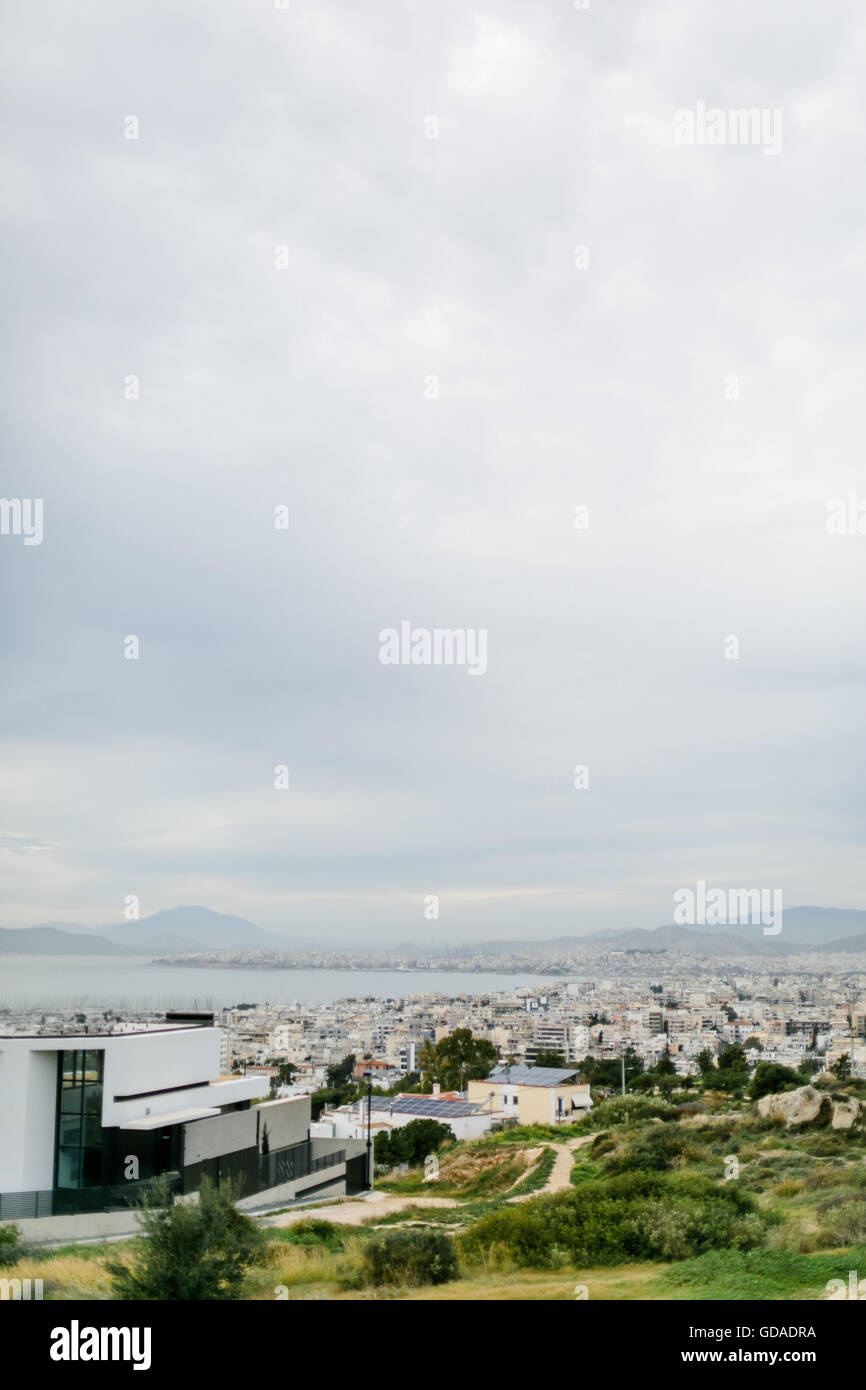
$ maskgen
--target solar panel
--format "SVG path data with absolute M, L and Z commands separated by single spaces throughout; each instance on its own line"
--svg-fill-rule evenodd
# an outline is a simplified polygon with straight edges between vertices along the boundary
M 577 1068 L 570 1069 L 529 1067 L 525 1066 L 512 1066 L 509 1070 L 499 1069 L 490 1076 L 489 1080 L 499 1082 L 511 1082 L 518 1085 L 553 1086 L 565 1084 L 577 1074 Z
M 476 1104 L 464 1101 L 444 1101 L 433 1098 L 415 1097 L 404 1096 L 396 1099 L 393 1106 L 395 1113 L 410 1113 L 433 1117 L 449 1117 L 467 1116 L 477 1113 L 479 1108 Z

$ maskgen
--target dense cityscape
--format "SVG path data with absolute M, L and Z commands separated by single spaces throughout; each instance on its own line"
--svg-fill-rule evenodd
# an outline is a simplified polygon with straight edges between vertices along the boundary
M 350 1054 L 376 1062 L 378 1084 L 391 1085 L 416 1070 L 421 1047 L 464 1027 L 493 1044 L 502 1059 L 531 1064 L 539 1052 L 554 1052 L 567 1064 L 589 1057 L 610 1060 L 630 1047 L 651 1073 L 666 1050 L 679 1078 L 698 1074 L 697 1056 L 708 1048 L 714 1053 L 729 1044 L 743 1045 L 750 1057 L 816 1072 L 848 1055 L 854 1076 L 866 1077 L 866 954 L 792 956 L 777 965 L 745 958 L 724 962 L 686 956 L 661 956 L 648 963 L 645 953 L 611 952 L 595 958 L 594 977 L 551 978 L 550 983 L 485 993 L 467 992 L 456 997 L 412 988 L 408 979 L 387 998 L 350 997 L 318 1005 L 245 1002 L 215 1012 L 222 1031 L 222 1066 L 225 1071 L 293 1065 L 293 1090 L 314 1090 L 324 1084 L 327 1069 Z M 5 1031 L 114 1031 L 160 1019 L 162 1012 L 69 1008 L 50 1012 L 28 1009 L 0 1011 Z M 526 967 L 526 959 L 496 957 L 497 968 Z M 211 954 L 237 961 L 259 953 L 225 952 Z M 344 968 L 362 968 L 370 958 L 360 953 Z M 555 963 L 535 958 L 531 963 L 541 974 Z M 251 994 L 255 994 L 255 973 L 250 973 Z M 467 971 L 475 957 L 464 958 Z M 436 961 L 423 962 L 432 971 Z

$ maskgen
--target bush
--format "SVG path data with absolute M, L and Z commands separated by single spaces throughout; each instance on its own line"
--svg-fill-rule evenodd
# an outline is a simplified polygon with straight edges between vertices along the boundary
M 748 1087 L 748 1096 L 754 1102 L 766 1095 L 780 1093 L 794 1088 L 803 1083 L 794 1070 L 781 1064 L 762 1061 L 757 1065 Z
M 677 1111 L 665 1102 L 631 1095 L 626 1095 L 610 1099 L 599 1104 L 580 1122 L 580 1128 L 593 1130 L 611 1125 L 629 1124 L 653 1118 L 672 1120 L 677 1118 Z
M 344 1247 L 344 1232 L 339 1226 L 332 1222 L 320 1219 L 306 1219 L 270 1233 L 287 1244 L 313 1248 L 324 1248 L 333 1252 L 341 1251 Z
M 23 1253 L 20 1228 L 14 1224 L 0 1225 L 0 1267 L 16 1263 L 21 1257 Z
M 625 1150 L 614 1154 L 607 1159 L 607 1169 L 611 1172 L 646 1171 L 663 1171 L 673 1167 L 686 1148 L 686 1140 L 675 1131 L 663 1126 L 655 1126 L 630 1143 Z
M 393 1166 L 404 1163 L 414 1166 L 423 1162 L 429 1153 L 434 1153 L 446 1143 L 453 1143 L 456 1138 L 451 1127 L 429 1118 L 419 1118 L 389 1132 L 381 1131 L 376 1135 L 374 1142 L 375 1161 L 385 1166 Z
M 825 1218 L 823 1232 L 825 1243 L 833 1245 L 844 1245 L 866 1241 L 866 1205 L 861 1196 L 850 1196 L 833 1202 Z
M 240 1294 L 248 1268 L 266 1262 L 266 1238 L 252 1220 L 236 1209 L 237 1189 L 229 1183 L 218 1188 L 208 1179 L 202 1181 L 198 1204 L 172 1205 L 168 1185 L 158 1180 L 138 1203 L 140 1223 L 147 1238 L 131 1267 L 115 1261 L 107 1264 L 117 1298 L 128 1300 L 192 1301 L 236 1299 Z
M 518 1267 L 550 1268 L 551 1250 L 564 1251 L 577 1266 L 619 1263 L 631 1259 L 678 1259 L 716 1248 L 750 1248 L 761 1243 L 770 1219 L 760 1214 L 751 1198 L 731 1185 L 720 1187 L 702 1178 L 677 1178 L 646 1172 L 632 1172 L 604 1180 L 588 1181 L 568 1191 L 534 1198 L 518 1207 L 503 1208 L 484 1217 L 457 1238 L 460 1251 L 468 1261 L 484 1261 L 493 1246 L 500 1246 Z
M 370 1282 L 376 1286 L 396 1284 L 414 1286 L 442 1283 L 458 1277 L 458 1264 L 452 1241 L 443 1231 L 412 1229 L 396 1229 L 373 1237 L 366 1244 L 363 1251 L 363 1263 Z

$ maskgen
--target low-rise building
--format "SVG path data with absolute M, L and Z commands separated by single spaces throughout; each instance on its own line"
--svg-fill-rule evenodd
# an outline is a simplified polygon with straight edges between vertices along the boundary
M 498 1069 L 485 1080 L 469 1081 L 468 1100 L 473 1101 L 487 1100 L 507 1118 L 516 1119 L 521 1125 L 574 1123 L 588 1113 L 592 1106 L 589 1084 L 580 1082 L 577 1069 L 513 1066 Z M 490 1100 L 491 1092 L 496 1101 Z

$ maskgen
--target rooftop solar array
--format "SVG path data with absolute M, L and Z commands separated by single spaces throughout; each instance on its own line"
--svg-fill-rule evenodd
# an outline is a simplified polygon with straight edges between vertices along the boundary
M 542 1086 L 547 1087 L 565 1084 L 577 1075 L 577 1068 L 552 1068 L 513 1066 L 508 1069 L 500 1069 L 493 1073 L 489 1079 L 498 1083 L 513 1083 L 517 1085 Z
M 464 1117 L 476 1114 L 480 1108 L 477 1104 L 464 1101 L 451 1101 L 403 1094 L 395 1097 L 372 1096 L 372 1110 L 400 1114 L 412 1114 L 434 1118 Z

